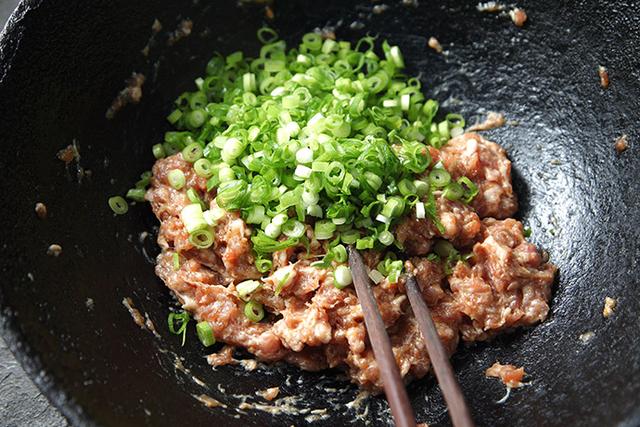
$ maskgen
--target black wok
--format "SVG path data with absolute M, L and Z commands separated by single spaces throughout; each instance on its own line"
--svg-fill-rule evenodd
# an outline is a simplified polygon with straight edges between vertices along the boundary
M 303 425 L 312 408 L 327 411 L 317 425 L 346 425 L 369 406 L 367 419 L 375 426 L 391 423 L 384 398 L 370 398 L 361 408 L 345 408 L 358 391 L 331 373 L 306 373 L 287 366 L 248 372 L 238 367 L 223 367 L 213 371 L 202 357 L 207 353 L 190 330 L 185 347 L 165 328 L 171 295 L 153 273 L 154 236 L 139 240 L 140 232 L 152 231 L 156 222 L 146 205 L 133 206 L 127 216 L 114 217 L 105 202 L 110 195 L 123 193 L 152 162 L 150 146 L 161 140 L 173 99 L 191 86 L 213 52 L 256 51 L 255 31 L 265 22 L 264 6 L 226 1 L 23 0 L 4 33 L 0 46 L 0 189 L 0 272 L 1 333 L 38 386 L 74 425 Z M 513 161 L 515 184 L 522 204 L 518 215 L 533 231 L 532 240 L 548 251 L 560 270 L 549 319 L 538 327 L 519 331 L 491 342 L 460 349 L 452 361 L 478 425 L 586 425 L 640 425 L 640 308 L 638 263 L 640 259 L 638 203 L 640 91 L 640 4 L 636 1 L 522 1 L 531 19 L 522 30 L 515 27 L 507 17 L 477 12 L 476 1 L 421 1 L 417 8 L 393 0 L 382 14 L 371 14 L 372 2 L 307 1 L 276 1 L 274 27 L 290 42 L 315 27 L 334 26 L 339 38 L 354 39 L 372 31 L 402 46 L 410 73 L 420 73 L 428 95 L 442 101 L 444 110 L 463 112 L 470 120 L 488 110 L 502 111 L 515 123 L 487 134 L 505 147 Z M 283 396 L 300 395 L 301 415 L 273 414 L 252 410 L 236 413 L 239 400 L 231 394 L 247 394 L 280 384 Z M 408 389 L 419 419 L 435 426 L 449 423 L 442 397 L 432 377 L 412 383 Z M 482 372 L 496 360 L 525 366 L 532 384 L 514 392 L 504 405 L 495 403 L 505 391 L 498 381 L 485 379 Z M 141 104 L 127 107 L 109 122 L 104 113 L 133 70 L 147 75 Z M 135 325 L 120 301 L 128 297 L 156 323 L 161 339 Z M 75 161 L 66 168 L 55 153 L 75 141 L 80 150 L 80 166 L 91 173 L 79 180 Z M 194 19 L 194 34 L 169 48 L 164 41 L 183 16 Z M 140 53 L 149 38 L 154 17 L 165 26 L 148 58 Z M 206 393 L 230 407 L 209 409 L 191 396 Z M 605 321 L 601 309 L 606 295 L 619 300 L 614 316 Z M 610 70 L 610 89 L 601 89 L 596 69 L 601 63 Z M 631 147 L 619 155 L 613 148 L 616 137 L 627 133 Z M 425 45 L 434 34 L 450 54 L 440 56 Z M 35 202 L 45 202 L 50 216 L 42 221 L 33 213 Z M 47 247 L 55 242 L 64 248 L 59 258 L 46 255 Z M 176 353 L 191 375 L 175 367 Z M 593 338 L 584 344 L 578 336 L 592 330 Z M 206 389 L 193 382 L 191 374 L 206 382 Z

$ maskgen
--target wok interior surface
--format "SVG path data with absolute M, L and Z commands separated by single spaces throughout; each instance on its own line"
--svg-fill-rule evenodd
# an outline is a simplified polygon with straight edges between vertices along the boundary
M 33 0 L 22 3 L 2 38 L 0 58 L 0 135 L 4 152 L 0 159 L 0 181 L 4 201 L 0 206 L 0 245 L 2 332 L 10 347 L 41 388 L 74 424 L 119 425 L 205 424 L 215 420 L 231 426 L 303 424 L 317 419 L 317 425 L 390 424 L 385 398 L 368 398 L 361 406 L 344 406 L 357 397 L 357 390 L 334 372 L 310 373 L 284 366 L 248 372 L 239 367 L 210 368 L 203 357 L 211 351 L 202 347 L 190 327 L 185 346 L 166 329 L 166 316 L 173 299 L 153 271 L 156 221 L 147 205 L 132 206 L 126 216 L 114 217 L 106 203 L 108 195 L 123 194 L 152 163 L 150 147 L 161 140 L 168 127 L 164 119 L 177 95 L 190 88 L 213 52 L 257 52 L 256 30 L 265 23 L 264 5 L 234 2 Z M 514 183 L 521 202 L 519 217 L 533 232 L 531 240 L 548 251 L 560 270 L 547 321 L 531 330 L 520 330 L 491 342 L 459 349 L 452 362 L 478 425 L 637 425 L 640 421 L 640 377 L 638 267 L 640 256 L 637 184 L 640 95 L 640 4 L 630 1 L 522 1 L 530 19 L 523 30 L 515 27 L 506 16 L 478 12 L 475 1 L 420 2 L 417 8 L 393 0 L 382 14 L 372 14 L 372 2 L 275 1 L 273 26 L 291 44 L 316 27 L 333 26 L 339 39 L 356 40 L 370 31 L 401 46 L 410 74 L 420 74 L 427 96 L 439 100 L 444 111 L 463 112 L 470 123 L 487 111 L 503 111 L 511 124 L 486 134 L 505 147 L 513 163 Z M 430 377 L 409 384 L 409 393 L 419 421 L 435 425 L 448 425 L 446 408 L 435 381 Z M 531 384 L 512 393 L 505 404 L 496 404 L 506 390 L 498 381 L 485 379 L 483 371 L 497 360 L 525 367 Z M 141 104 L 126 107 L 110 122 L 104 113 L 133 70 L 147 75 Z M 243 395 L 263 404 L 254 391 L 280 385 L 281 394 L 300 414 L 236 409 Z M 161 338 L 137 327 L 121 301 L 130 296 L 137 308 L 153 320 Z M 66 169 L 55 153 L 75 141 L 79 147 L 81 167 L 92 172 L 79 181 L 75 162 Z M 194 20 L 192 35 L 167 48 L 167 33 L 174 30 L 183 17 Z M 149 39 L 155 17 L 164 25 L 147 58 L 140 52 Z M 228 408 L 207 408 L 193 397 L 204 393 L 227 404 Z M 604 296 L 616 297 L 618 305 L 612 319 L 602 318 Z M 610 70 L 611 88 L 601 89 L 596 67 L 603 64 Z M 623 133 L 629 135 L 630 149 L 617 155 L 612 142 Z M 427 47 L 428 37 L 436 35 L 448 53 L 439 55 Z M 38 200 L 48 205 L 49 218 L 40 221 L 32 211 Z M 64 247 L 61 257 L 48 257 L 45 250 L 53 242 Z M 180 356 L 190 375 L 175 367 L 176 355 Z M 594 337 L 585 344 L 578 336 L 593 330 Z M 202 379 L 209 386 L 201 388 L 190 376 Z M 143 230 L 153 235 L 140 240 Z

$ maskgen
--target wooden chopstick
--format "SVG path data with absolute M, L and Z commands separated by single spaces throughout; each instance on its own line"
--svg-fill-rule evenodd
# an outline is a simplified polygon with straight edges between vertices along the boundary
M 459 385 L 455 377 L 447 354 L 441 342 L 427 306 L 419 289 L 414 276 L 410 275 L 405 283 L 406 291 L 420 330 L 423 336 L 434 371 L 439 384 L 448 407 L 451 420 L 455 427 L 473 427 L 474 425 L 470 413 Z
M 367 331 L 378 366 L 384 389 L 396 426 L 401 427 L 415 427 L 416 423 L 414 414 L 392 350 L 391 343 L 371 288 L 367 269 L 358 251 L 349 246 L 349 263 L 351 270 L 355 289 L 362 308 Z

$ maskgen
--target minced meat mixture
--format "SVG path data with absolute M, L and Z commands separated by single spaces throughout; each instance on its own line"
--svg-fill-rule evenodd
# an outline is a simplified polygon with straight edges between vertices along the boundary
M 379 391 L 382 386 L 376 362 L 366 334 L 362 310 L 353 287 L 339 289 L 333 286 L 333 273 L 309 265 L 326 251 L 326 241 L 316 241 L 309 227 L 310 248 L 292 247 L 273 254 L 273 270 L 251 298 L 263 305 L 267 316 L 255 324 L 243 314 L 244 302 L 237 296 L 236 285 L 242 281 L 261 277 L 255 266 L 250 237 L 251 229 L 238 214 L 229 212 L 216 226 L 214 243 L 208 250 L 192 247 L 180 218 L 181 208 L 190 203 L 185 189 L 191 187 L 205 193 L 205 204 L 215 208 L 214 193 L 206 191 L 206 180 L 197 176 L 179 153 L 156 162 L 150 188 L 146 196 L 161 223 L 158 240 L 162 250 L 157 260 L 156 272 L 196 320 L 209 322 L 216 339 L 231 346 L 242 347 L 264 362 L 286 361 L 308 371 L 337 367 L 347 372 L 352 381 L 364 388 Z M 454 352 L 460 339 L 468 342 L 488 339 L 503 331 L 540 322 L 547 316 L 549 298 L 556 267 L 544 261 L 536 247 L 524 240 L 522 223 L 510 218 L 517 209 L 517 200 L 511 185 L 511 165 L 503 148 L 473 132 L 454 138 L 439 150 L 430 148 L 434 162 L 441 161 L 454 178 L 466 176 L 478 186 L 479 193 L 470 205 L 449 201 L 436 192 L 437 212 L 444 229 L 441 234 L 429 220 L 417 220 L 414 212 L 394 229 L 397 239 L 406 247 L 406 270 L 414 274 L 430 310 L 441 340 L 450 354 Z M 405 293 L 405 278 L 401 276 L 395 284 L 385 279 L 372 288 L 388 331 L 402 376 L 409 379 L 424 377 L 430 370 L 429 358 Z M 441 262 L 426 258 L 435 241 L 443 238 L 449 240 L 458 250 L 472 253 L 471 257 L 448 268 Z M 167 174 L 172 168 L 184 171 L 187 184 L 181 191 L 169 186 Z M 371 268 L 380 260 L 382 253 L 364 252 L 365 261 Z M 179 254 L 179 268 L 175 268 L 174 255 Z

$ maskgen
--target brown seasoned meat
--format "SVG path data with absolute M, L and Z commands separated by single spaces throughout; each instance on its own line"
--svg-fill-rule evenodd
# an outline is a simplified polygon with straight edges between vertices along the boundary
M 507 387 L 516 388 L 523 386 L 522 380 L 525 374 L 525 371 L 523 367 L 517 368 L 516 366 L 508 364 L 504 365 L 498 362 L 496 362 L 485 371 L 485 376 L 490 377 L 499 378 Z
M 150 201 L 154 213 L 161 221 L 158 242 L 163 249 L 173 248 L 177 252 L 195 259 L 212 269 L 222 274 L 228 274 L 231 279 L 241 280 L 261 277 L 255 266 L 255 260 L 252 254 L 250 239 L 251 232 L 249 228 L 236 212 L 228 212 L 217 224 L 214 236 L 214 244 L 210 249 L 198 250 L 188 240 L 189 236 L 180 219 L 180 213 L 185 206 L 191 203 L 186 194 L 187 188 L 193 188 L 203 193 L 206 191 L 206 179 L 196 175 L 191 165 L 182 158 L 182 154 L 178 154 L 157 161 L 152 170 L 151 186 L 146 195 L 146 199 Z M 170 171 L 175 169 L 183 171 L 186 183 L 183 189 L 177 190 L 170 186 L 167 177 Z M 215 207 L 215 201 L 207 196 L 203 199 L 210 202 L 211 207 Z
M 214 194 L 206 194 L 206 180 L 197 176 L 180 153 L 156 162 L 147 198 L 161 223 L 158 239 L 162 252 L 157 261 L 156 272 L 197 321 L 209 321 L 216 339 L 230 346 L 243 347 L 263 361 L 273 362 L 282 360 L 308 370 L 343 368 L 354 382 L 367 389 L 378 392 L 382 387 L 376 362 L 366 334 L 362 310 L 353 287 L 334 288 L 332 270 L 313 267 L 309 265 L 326 252 L 328 242 L 314 240 L 311 226 L 307 226 L 308 248 L 302 244 L 272 254 L 273 268 L 261 281 L 262 285 L 252 293 L 251 299 L 263 305 L 266 314 L 262 322 L 252 322 L 244 314 L 245 302 L 238 297 L 236 285 L 245 280 L 259 278 L 250 241 L 251 230 L 237 212 L 229 212 L 215 225 L 213 246 L 200 251 L 192 246 L 180 218 L 180 211 L 190 203 L 185 191 L 191 187 L 200 192 L 205 203 L 216 208 Z M 444 230 L 442 234 L 427 220 L 407 219 L 396 227 L 396 235 L 412 257 L 405 263 L 406 271 L 413 273 L 429 307 L 440 338 L 450 354 L 454 352 L 461 336 L 466 341 L 485 339 L 504 329 L 531 324 L 544 319 L 548 310 L 547 302 L 556 267 L 542 261 L 535 247 L 523 240 L 521 224 L 513 220 L 480 219 L 474 209 L 480 210 L 481 216 L 494 215 L 498 217 L 514 213 L 516 205 L 510 182 L 510 164 L 501 148 L 472 133 L 453 140 L 441 150 L 429 149 L 435 159 L 441 158 L 454 177 L 466 175 L 479 185 L 481 192 L 471 206 L 436 196 L 436 209 Z M 408 379 L 421 377 L 429 373 L 430 361 L 405 293 L 405 277 L 401 276 L 395 284 L 384 279 L 372 289 L 392 342 L 394 353 L 402 374 Z M 458 263 L 451 277 L 446 275 L 442 264 L 419 257 L 429 252 L 433 239 L 446 238 L 459 248 L 474 245 L 471 264 Z M 167 175 L 172 168 L 184 171 L 187 184 L 182 190 L 175 190 L 168 184 Z M 212 364 L 234 363 L 229 348 L 208 358 Z M 366 250 L 364 257 L 368 268 L 374 268 L 385 254 Z M 176 252 L 179 262 L 177 269 L 173 262 Z
M 461 327 L 464 340 L 484 340 L 502 330 L 519 326 L 532 325 L 545 319 L 549 308 L 547 303 L 557 267 L 543 262 L 540 254 L 535 246 L 524 240 L 522 223 L 512 219 L 500 221 L 493 219 L 484 219 L 483 240 L 474 246 L 471 265 L 461 262 L 457 264 L 449 281 L 454 300 L 460 310 L 466 317 Z
M 215 233 L 214 252 L 221 258 L 227 273 L 233 278 L 240 281 L 253 278 L 259 278 L 261 275 L 257 270 L 255 266 L 255 259 L 252 253 L 250 239 L 251 235 L 251 231 L 247 225 L 240 217 L 238 212 L 231 213 L 229 212 L 216 224 Z M 215 202 L 212 202 L 212 206 L 215 206 Z
M 479 192 L 472 202 L 472 206 L 481 218 L 490 217 L 501 219 L 512 216 L 517 211 L 517 199 L 512 189 L 511 176 L 511 162 L 507 159 L 505 151 L 497 144 L 486 140 L 476 133 L 467 133 L 450 140 L 438 153 L 438 158 L 455 179 L 465 175 L 478 186 Z
M 456 246 L 467 246 L 473 242 L 481 227 L 480 219 L 473 209 L 469 206 L 457 201 L 451 201 L 441 196 L 436 199 L 436 211 L 445 232 L 441 234 L 430 219 L 417 219 L 413 214 L 398 225 L 395 232 L 396 238 L 403 245 L 407 255 L 425 255 L 430 252 L 434 238 L 443 238 L 451 241 Z
M 285 351 L 278 337 L 274 335 L 269 324 L 252 322 L 243 315 L 243 303 L 224 283 L 219 275 L 194 260 L 189 260 L 181 265 L 178 270 L 174 270 L 171 251 L 165 251 L 159 257 L 155 272 L 176 295 L 186 309 L 192 311 L 195 319 L 199 321 L 208 320 L 216 338 L 230 345 L 245 347 L 257 356 L 265 360 L 278 360 L 283 358 Z
M 172 156 L 156 161 L 152 169 L 151 186 L 146 195 L 146 198 L 151 204 L 152 209 L 157 218 L 162 221 L 171 216 L 178 218 L 183 207 L 190 203 L 185 190 L 192 187 L 200 191 L 206 191 L 206 179 L 197 176 L 194 171 L 191 164 L 184 160 L 181 153 Z M 184 174 L 186 183 L 184 188 L 180 190 L 175 190 L 169 185 L 168 178 L 169 171 L 179 168 Z

